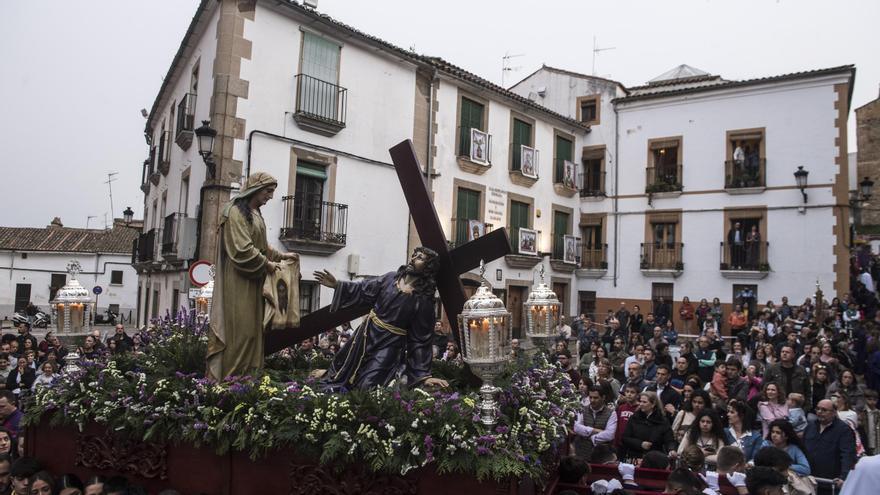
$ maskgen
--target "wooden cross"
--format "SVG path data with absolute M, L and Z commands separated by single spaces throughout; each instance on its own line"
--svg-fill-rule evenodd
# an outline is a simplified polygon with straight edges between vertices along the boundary
M 440 269 L 436 278 L 437 288 L 454 337 L 461 344 L 456 317 L 461 311 L 466 299 L 460 280 L 460 275 L 479 266 L 481 260 L 488 262 L 510 253 L 508 237 L 504 228 L 500 228 L 450 251 L 411 141 L 405 140 L 389 150 L 407 203 L 422 244 L 438 253 L 440 261 Z M 268 332 L 264 340 L 264 351 L 266 355 L 273 353 L 369 313 L 370 305 L 341 309 L 332 313 L 327 306 L 303 317 L 299 327 Z

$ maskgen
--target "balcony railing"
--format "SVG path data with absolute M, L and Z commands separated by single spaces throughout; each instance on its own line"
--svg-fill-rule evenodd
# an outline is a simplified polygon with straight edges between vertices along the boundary
M 601 244 L 583 245 L 581 249 L 581 257 L 580 264 L 581 268 L 590 269 L 607 269 L 607 243 Z
M 647 166 L 646 173 L 646 193 L 674 192 L 682 190 L 682 164 L 674 165 L 663 165 L 655 167 Z
M 284 196 L 282 202 L 284 207 L 283 224 L 281 231 L 282 240 L 311 243 L 326 243 L 343 247 L 346 243 L 348 205 L 317 200 L 302 199 L 294 196 Z
M 159 251 L 158 246 L 161 239 L 161 229 L 152 229 L 139 235 L 137 239 L 136 254 L 135 258 L 138 263 L 146 263 L 156 261 L 159 259 Z
M 768 259 L 769 246 L 769 242 L 763 241 L 745 242 L 741 245 L 724 242 L 720 242 L 720 270 L 731 271 L 758 271 L 765 272 L 770 270 Z
M 296 106 L 294 118 L 299 125 L 321 134 L 330 135 L 336 134 L 346 126 L 347 98 L 347 89 L 333 83 L 321 80 L 305 74 L 299 74 L 294 77 L 296 85 Z
M 725 161 L 725 189 L 752 188 L 766 187 L 765 176 L 766 166 L 766 160 L 762 158 L 760 159 L 747 159 L 741 162 L 737 162 L 732 160 Z
M 197 223 L 196 219 L 189 219 L 185 213 L 173 213 L 165 217 L 163 224 L 161 250 L 161 254 L 166 260 L 175 261 L 180 261 L 191 258 L 194 254 L 195 238 Z
M 192 143 L 195 125 L 196 94 L 188 93 L 178 102 L 175 140 L 182 149 L 187 150 Z
M 452 243 L 452 247 L 456 247 L 460 246 L 492 231 L 493 225 L 481 221 L 476 219 L 458 218 L 452 218 L 452 231 L 454 235 Z
M 171 134 L 168 130 L 161 133 L 158 151 L 158 169 L 163 175 L 167 175 L 170 169 L 170 142 Z
M 597 171 L 586 170 L 582 174 L 580 179 L 582 183 L 580 190 L 580 197 L 590 197 L 605 196 L 605 179 L 606 175 L 605 171 L 595 172 Z
M 671 270 L 680 271 L 684 268 L 682 255 L 683 249 L 683 243 L 656 242 L 654 243 L 641 243 L 641 249 L 640 268 L 644 270 L 656 269 L 659 270 Z

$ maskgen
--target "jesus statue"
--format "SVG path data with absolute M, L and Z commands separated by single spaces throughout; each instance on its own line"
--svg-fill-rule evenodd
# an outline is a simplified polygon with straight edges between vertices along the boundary
M 420 385 L 447 387 L 447 381 L 431 377 L 432 346 L 435 317 L 434 306 L 435 276 L 439 269 L 438 253 L 428 248 L 418 247 L 413 252 L 409 262 L 394 272 L 359 282 L 338 281 L 326 270 L 313 273 L 320 284 L 334 289 L 331 311 L 354 305 L 369 304 L 373 307 L 347 345 L 338 352 L 323 378 L 326 388 L 331 390 L 354 389 L 367 389 L 379 386 L 386 386 L 396 379 L 403 379 L 408 387 Z

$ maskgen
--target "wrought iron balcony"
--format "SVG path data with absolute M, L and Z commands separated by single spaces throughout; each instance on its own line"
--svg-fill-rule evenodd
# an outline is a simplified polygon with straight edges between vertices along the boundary
M 192 143 L 194 135 L 195 123 L 196 94 L 188 93 L 182 98 L 178 104 L 177 111 L 176 134 L 175 138 L 176 142 L 182 149 L 187 150 Z
M 674 165 L 662 165 L 654 167 L 649 166 L 646 170 L 646 193 L 679 192 L 683 190 L 682 181 L 682 164 L 676 164 Z
M 288 248 L 306 254 L 329 255 L 345 246 L 347 239 L 347 225 L 348 205 L 292 196 L 284 196 L 282 200 L 284 211 L 280 239 Z
M 457 247 L 462 245 L 488 233 L 493 230 L 493 225 L 489 224 L 477 219 L 457 218 L 452 218 L 452 231 L 454 235 L 453 239 L 450 243 L 452 247 Z
M 594 270 L 607 269 L 608 265 L 607 260 L 607 243 L 602 244 L 582 245 L 581 250 L 580 267 L 584 269 L 592 269 Z
M 165 217 L 162 233 L 161 254 L 164 259 L 171 262 L 180 262 L 195 257 L 195 250 L 197 223 L 197 219 L 191 219 L 187 217 L 186 213 L 173 213 Z
M 152 229 L 139 235 L 136 242 L 136 254 L 134 257 L 137 263 L 148 263 L 156 261 L 159 259 L 159 253 L 157 248 L 161 234 L 161 229 Z
M 765 176 L 766 166 L 766 160 L 762 158 L 760 159 L 746 159 L 745 161 L 739 162 L 732 160 L 725 161 L 725 189 L 766 188 Z
M 158 169 L 161 174 L 167 176 L 170 169 L 170 157 L 169 159 L 171 143 L 170 144 L 171 135 L 170 131 L 165 131 L 161 133 L 159 142 L 158 155 Z
M 666 270 L 679 272 L 684 269 L 682 254 L 683 252 L 683 243 L 667 242 L 655 242 L 651 243 L 641 243 L 640 269 L 645 270 Z
M 580 197 L 592 197 L 605 196 L 605 183 L 606 171 L 601 171 L 585 170 L 581 177 Z
M 333 83 L 321 80 L 305 74 L 299 74 L 294 77 L 296 85 L 296 106 L 293 118 L 299 126 L 305 129 L 322 135 L 331 136 L 336 134 L 346 127 L 347 97 L 347 89 Z
M 770 267 L 768 259 L 769 246 L 769 242 L 763 241 L 756 241 L 754 242 L 745 242 L 741 245 L 725 242 L 720 242 L 720 270 L 724 272 L 761 272 L 765 276 L 770 271 Z M 740 278 L 734 276 L 730 278 Z

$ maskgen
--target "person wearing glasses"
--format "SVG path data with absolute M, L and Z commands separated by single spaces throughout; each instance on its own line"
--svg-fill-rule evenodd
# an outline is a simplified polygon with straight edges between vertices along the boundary
M 833 479 L 839 490 L 850 470 L 854 467 L 856 458 L 855 449 L 856 442 L 853 430 L 844 422 L 838 418 L 836 407 L 831 400 L 823 399 L 816 405 L 815 413 L 818 419 L 807 426 L 804 435 L 804 441 L 807 451 L 807 455 L 813 476 Z M 819 485 L 819 493 L 831 493 L 827 486 Z

